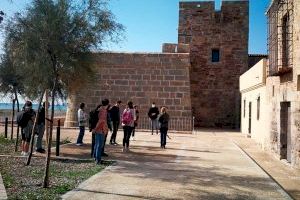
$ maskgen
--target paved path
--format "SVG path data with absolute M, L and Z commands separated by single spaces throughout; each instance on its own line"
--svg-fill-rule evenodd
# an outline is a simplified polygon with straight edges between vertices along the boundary
M 1 172 L 0 174 L 0 200 L 4 200 L 7 199 L 7 195 L 6 192 L 2 179 Z
M 107 151 L 110 155 L 109 159 L 118 160 L 115 165 L 92 177 L 83 183 L 76 189 L 64 195 L 63 199 L 73 200 L 80 199 L 122 199 L 167 199 L 209 199 L 289 199 L 289 196 L 262 170 L 242 151 L 236 146 L 226 134 L 217 132 L 208 131 L 206 132 L 197 132 L 197 135 L 170 134 L 172 138 L 167 145 L 167 149 L 162 151 L 159 147 L 159 136 L 146 133 L 137 133 L 137 140 L 132 142 L 131 153 L 121 153 L 121 146 L 109 146 Z M 74 145 L 67 145 L 62 148 L 63 156 L 70 156 L 74 150 Z M 89 156 L 89 146 L 81 148 L 80 156 Z
M 231 133 L 227 135 L 239 146 L 254 160 L 258 163 L 260 167 L 264 169 L 273 178 L 295 199 L 300 200 L 300 169 L 292 168 L 291 165 L 286 162 L 286 160 L 280 160 L 276 158 L 272 155 L 265 151 L 262 151 L 261 148 L 253 139 L 245 137 L 245 135 L 238 133 Z

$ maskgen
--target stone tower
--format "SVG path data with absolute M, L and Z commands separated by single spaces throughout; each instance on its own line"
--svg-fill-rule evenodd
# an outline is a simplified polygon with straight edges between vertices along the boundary
M 191 68 L 190 72 L 191 94 L 191 103 L 196 126 L 238 128 L 240 124 L 240 104 L 239 81 L 239 76 L 247 70 L 248 62 L 248 43 L 249 21 L 249 1 L 222 1 L 221 10 L 215 10 L 214 1 L 196 2 L 180 2 L 178 37 L 178 43 L 190 44 L 190 54 Z

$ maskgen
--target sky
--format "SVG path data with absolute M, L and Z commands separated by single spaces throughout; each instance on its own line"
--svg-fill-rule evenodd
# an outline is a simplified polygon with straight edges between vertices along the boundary
M 109 7 L 114 14 L 117 21 L 125 26 L 124 40 L 118 44 L 106 44 L 104 47 L 105 50 L 123 52 L 161 52 L 162 43 L 177 43 L 177 36 L 179 5 L 179 0 L 110 0 L 110 7 Z M 249 54 L 267 54 L 267 25 L 265 13 L 270 0 L 250 0 L 249 37 Z M 30 3 L 30 0 L 1 0 L 1 8 L 9 17 L 13 13 L 24 9 L 26 4 Z M 216 9 L 220 9 L 221 4 L 220 0 L 215 0 Z M 3 37 L 0 35 L 0 45 L 2 46 Z

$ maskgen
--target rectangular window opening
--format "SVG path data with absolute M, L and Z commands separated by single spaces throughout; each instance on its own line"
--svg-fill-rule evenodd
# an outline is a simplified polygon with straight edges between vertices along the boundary
M 246 100 L 244 100 L 244 105 L 243 114 L 244 119 L 246 115 Z
M 259 120 L 260 116 L 260 97 L 258 97 L 257 100 L 257 120 Z
M 289 52 L 289 37 L 288 33 L 289 33 L 288 25 L 289 19 L 287 13 L 282 19 L 282 67 L 289 67 Z
M 297 91 L 300 91 L 300 75 L 298 75 L 297 78 Z
M 220 60 L 220 50 L 218 49 L 212 49 L 212 62 L 219 62 Z

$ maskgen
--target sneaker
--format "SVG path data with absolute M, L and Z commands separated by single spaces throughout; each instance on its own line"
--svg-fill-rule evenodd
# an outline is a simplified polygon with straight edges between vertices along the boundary
M 118 145 L 118 143 L 114 142 L 113 145 Z
M 76 143 L 76 146 L 83 146 L 83 143 Z
M 135 137 L 132 137 L 132 141 L 135 141 Z
M 104 151 L 102 154 L 103 157 L 108 157 L 108 153 L 107 155 Z
M 101 161 L 96 161 L 96 165 L 101 165 Z
M 23 150 L 21 153 L 21 156 L 24 156 L 25 152 Z
M 24 156 L 28 156 L 29 154 L 29 152 L 24 152 Z
M 45 149 L 41 148 L 40 148 L 36 150 L 36 152 L 43 153 L 45 153 Z

